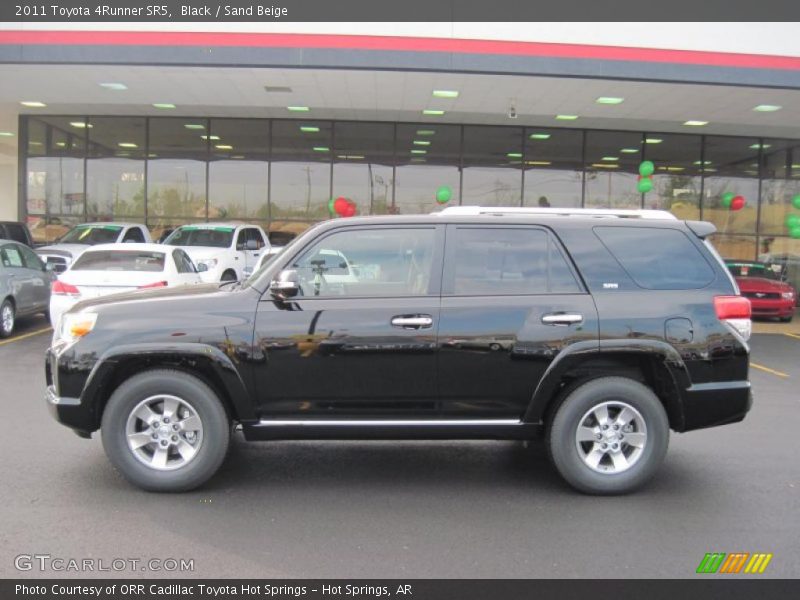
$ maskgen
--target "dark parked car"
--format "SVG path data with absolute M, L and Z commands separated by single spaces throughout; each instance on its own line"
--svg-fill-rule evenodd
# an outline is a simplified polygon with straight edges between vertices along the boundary
M 11 221 L 0 221 L 0 240 L 6 239 L 15 241 L 30 247 L 34 247 L 34 242 L 31 234 L 26 224 L 21 222 Z
M 246 440 L 311 439 L 532 439 L 543 435 L 554 466 L 572 486 L 587 493 L 610 494 L 632 491 L 652 477 L 665 457 L 670 430 L 681 432 L 741 421 L 752 405 L 748 376 L 750 305 L 706 238 L 716 230 L 709 222 L 682 222 L 663 212 L 472 208 L 430 215 L 337 219 L 312 227 L 244 282 L 135 293 L 83 302 L 64 315 L 46 360 L 47 402 L 56 419 L 86 437 L 99 428 L 108 457 L 127 479 L 148 491 L 185 491 L 206 482 L 223 463 L 233 425 L 240 424 Z
M 782 265 L 776 263 L 772 264 L 752 261 L 726 260 L 726 265 L 734 276 L 743 296 L 751 301 L 753 317 L 772 318 L 777 318 L 784 322 L 789 322 L 793 319 L 797 294 L 795 289 L 784 280 Z

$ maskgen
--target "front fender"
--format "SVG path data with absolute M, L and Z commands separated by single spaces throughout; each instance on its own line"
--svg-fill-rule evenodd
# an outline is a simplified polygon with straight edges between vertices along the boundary
M 95 418 L 98 427 L 104 403 L 108 396 L 105 390 L 115 379 L 115 374 L 119 368 L 124 368 L 125 363 L 133 362 L 160 367 L 175 366 L 208 375 L 209 370 L 214 379 L 213 383 L 221 387 L 229 402 L 233 416 L 239 420 L 250 420 L 255 418 L 250 394 L 240 373 L 229 356 L 216 347 L 200 343 L 165 344 L 153 343 L 116 346 L 106 351 L 97 361 L 91 371 L 81 396 L 81 402 L 94 406 Z

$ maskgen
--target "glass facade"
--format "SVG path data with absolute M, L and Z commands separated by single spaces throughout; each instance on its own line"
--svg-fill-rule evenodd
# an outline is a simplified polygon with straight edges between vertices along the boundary
M 27 219 L 36 241 L 52 241 L 77 222 L 119 220 L 145 222 L 156 237 L 171 227 L 188 222 L 234 220 L 256 222 L 270 231 L 296 235 L 314 222 L 329 218 L 329 199 L 344 196 L 356 204 L 358 215 L 426 213 L 445 205 L 492 205 L 572 207 L 645 208 L 669 210 L 680 218 L 711 220 L 719 229 L 713 240 L 723 256 L 747 259 L 770 256 L 800 265 L 800 240 L 789 237 L 787 215 L 800 213 L 791 202 L 800 192 L 800 140 L 556 128 L 407 123 L 232 118 L 23 116 L 19 127 L 25 156 L 20 165 Z M 644 195 L 637 192 L 638 166 L 644 160 L 654 161 L 653 190 Z M 729 193 L 745 198 L 744 208 L 732 212 L 723 201 Z

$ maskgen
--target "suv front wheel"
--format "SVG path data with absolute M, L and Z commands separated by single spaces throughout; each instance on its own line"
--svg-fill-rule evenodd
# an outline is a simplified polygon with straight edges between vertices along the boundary
M 111 396 L 103 414 L 101 429 L 103 445 L 112 464 L 132 483 L 148 491 L 173 492 L 192 490 L 205 482 L 218 470 L 226 455 L 230 437 L 230 424 L 224 408 L 215 393 L 201 380 L 184 372 L 171 370 L 149 370 L 136 375 L 123 382 Z
M 568 483 L 580 491 L 592 494 L 607 495 L 628 493 L 640 487 L 653 476 L 663 461 L 667 450 L 669 435 L 669 422 L 662 403 L 648 387 L 634 380 L 622 377 L 604 377 L 589 381 L 569 391 L 553 417 L 547 432 L 547 448 L 553 464 Z

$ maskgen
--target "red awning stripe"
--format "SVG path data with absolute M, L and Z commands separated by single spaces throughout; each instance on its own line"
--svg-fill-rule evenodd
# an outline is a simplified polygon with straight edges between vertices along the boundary
M 800 57 L 717 52 L 553 43 L 439 38 L 314 34 L 218 32 L 58 31 L 29 30 L 25 31 L 0 31 L 0 45 L 97 45 L 120 46 L 198 46 L 221 47 L 340 49 L 353 50 L 398 51 L 500 55 L 681 64 L 744 68 L 792 70 L 800 70 Z

